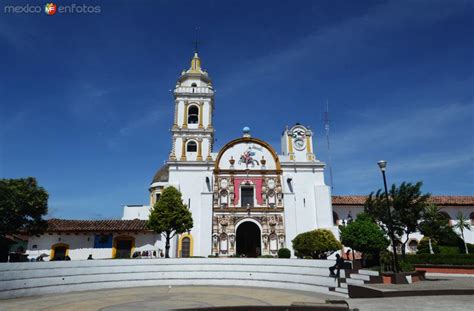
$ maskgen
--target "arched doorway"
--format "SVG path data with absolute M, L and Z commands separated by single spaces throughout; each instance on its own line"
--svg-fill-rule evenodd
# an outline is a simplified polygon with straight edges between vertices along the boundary
M 182 240 L 181 257 L 185 258 L 190 257 L 190 241 L 189 237 L 184 237 Z
M 69 250 L 69 246 L 68 244 L 60 243 L 56 243 L 58 244 L 54 244 L 51 248 L 50 260 L 58 261 L 61 260 L 65 260 L 68 255 Z
M 126 236 L 119 236 L 114 238 L 112 252 L 112 258 L 131 258 L 132 252 L 135 247 L 135 241 L 134 237 Z
M 261 234 L 260 229 L 254 222 L 246 221 L 238 226 L 236 234 L 236 241 L 237 255 L 245 255 L 245 257 L 256 257 L 261 255 Z

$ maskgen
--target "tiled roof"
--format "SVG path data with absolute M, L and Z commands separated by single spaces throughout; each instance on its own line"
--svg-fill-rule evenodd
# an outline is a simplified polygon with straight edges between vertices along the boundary
M 439 205 L 448 206 L 465 206 L 474 205 L 474 196 L 459 196 L 435 195 L 430 197 L 429 202 Z M 351 196 L 332 196 L 332 205 L 364 205 L 367 197 L 368 196 L 355 195 Z
M 137 219 L 131 220 L 77 220 L 55 219 L 49 219 L 48 222 L 48 227 L 47 232 L 98 232 L 137 231 L 149 231 L 146 227 L 146 221 Z

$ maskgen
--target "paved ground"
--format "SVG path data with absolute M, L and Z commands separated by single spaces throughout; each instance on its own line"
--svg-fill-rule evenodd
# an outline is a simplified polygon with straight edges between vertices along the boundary
M 455 289 L 470 289 L 474 290 L 474 278 L 470 277 L 460 277 L 432 276 L 421 282 L 416 282 L 412 284 L 373 284 L 367 285 L 370 287 L 385 290 L 408 290 L 412 291 L 421 290 L 432 290 Z
M 272 289 L 232 287 L 183 286 L 185 287 L 147 287 L 93 291 L 23 298 L 0 301 L 0 310 L 72 310 L 76 311 L 89 310 L 117 311 L 128 310 L 165 310 L 179 308 L 243 305 L 288 305 L 294 302 L 323 302 L 327 299 L 341 299 L 340 297 L 320 294 Z M 474 296 L 427 296 L 419 297 L 380 298 L 374 299 L 347 299 L 351 308 L 358 308 L 362 311 L 381 310 L 387 311 L 394 310 L 447 310 L 451 311 L 464 310 L 470 310 L 474 304 Z

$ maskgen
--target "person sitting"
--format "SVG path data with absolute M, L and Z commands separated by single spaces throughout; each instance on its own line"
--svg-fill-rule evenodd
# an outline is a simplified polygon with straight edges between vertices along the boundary
M 330 272 L 330 276 L 333 277 L 338 277 L 339 279 L 340 273 L 340 268 L 341 270 L 344 266 L 344 259 L 338 254 L 336 254 L 336 262 L 334 266 L 329 267 Z M 337 273 L 335 275 L 334 270 L 337 269 Z
M 89 260 L 93 260 L 92 254 L 89 254 L 88 258 L 86 259 Z

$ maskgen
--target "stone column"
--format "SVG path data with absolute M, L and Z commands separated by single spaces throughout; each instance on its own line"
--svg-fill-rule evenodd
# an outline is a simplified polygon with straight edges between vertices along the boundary
M 199 105 L 199 123 L 198 127 L 199 129 L 203 129 L 203 112 L 204 106 L 202 102 Z
M 197 156 L 196 160 L 198 161 L 202 161 L 203 160 L 202 153 L 202 138 L 198 138 L 198 143 Z
M 183 124 L 182 128 L 187 128 L 188 126 L 188 109 L 189 103 L 187 102 L 185 102 L 184 107 L 184 117 Z

